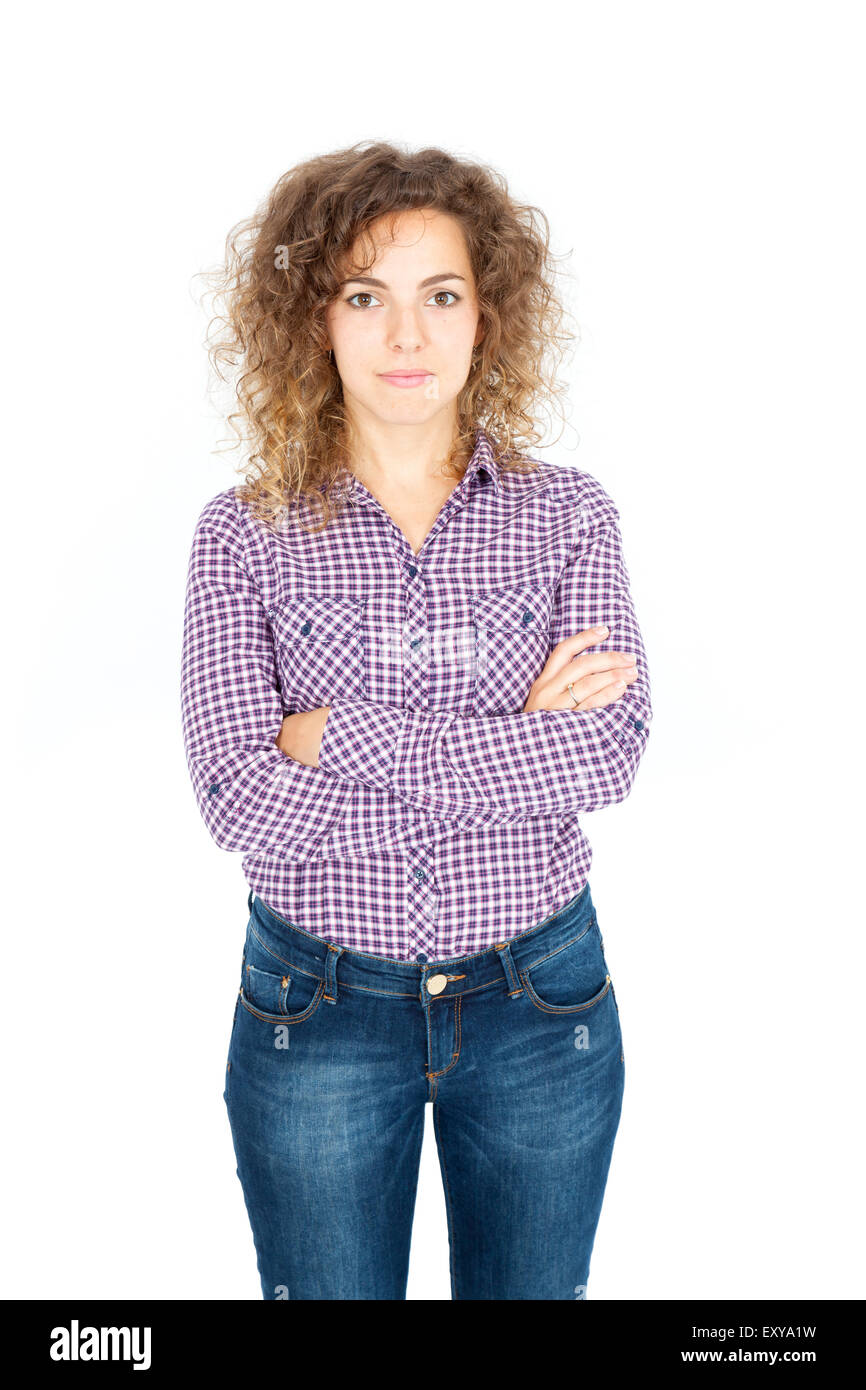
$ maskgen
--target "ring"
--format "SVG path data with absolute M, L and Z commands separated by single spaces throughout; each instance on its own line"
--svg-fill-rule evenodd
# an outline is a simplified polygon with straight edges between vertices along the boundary
M 576 706 L 580 703 L 574 693 L 573 682 L 568 684 L 567 688 L 572 697 L 573 701 Z

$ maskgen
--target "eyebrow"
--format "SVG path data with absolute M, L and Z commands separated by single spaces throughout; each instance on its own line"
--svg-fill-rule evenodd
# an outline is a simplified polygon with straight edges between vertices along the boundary
M 444 280 L 453 279 L 464 281 L 465 277 L 459 275 L 453 272 L 447 272 L 428 277 L 419 283 L 418 288 L 424 288 Z M 385 289 L 389 288 L 385 282 L 372 277 L 358 276 L 341 281 L 341 287 L 350 283 L 361 283 Z

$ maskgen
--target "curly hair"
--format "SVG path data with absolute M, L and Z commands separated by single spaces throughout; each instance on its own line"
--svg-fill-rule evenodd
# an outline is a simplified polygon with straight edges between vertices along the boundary
M 286 508 L 306 502 L 320 531 L 343 507 L 339 483 L 351 472 L 348 424 L 339 374 L 326 349 L 325 310 L 338 293 L 347 257 L 361 246 L 370 247 L 370 259 L 358 271 L 368 270 L 376 258 L 369 230 L 379 219 L 417 208 L 450 214 L 463 228 L 485 334 L 456 403 L 456 430 L 443 473 L 461 479 L 480 428 L 486 432 L 502 472 L 536 472 L 537 464 L 523 455 L 543 437 L 536 412 L 564 392 L 556 373 L 567 343 L 577 335 L 560 331 L 566 312 L 555 288 L 547 218 L 538 208 L 515 202 L 498 172 L 434 147 L 413 152 L 383 141 L 365 141 L 303 161 L 283 174 L 254 214 L 228 232 L 223 265 L 205 274 L 222 309 L 208 324 L 208 357 L 222 381 L 224 364 L 236 369 L 234 387 L 239 407 L 227 419 L 239 440 L 253 445 L 237 495 L 261 521 L 273 527 Z M 217 337 L 209 331 L 215 322 L 224 329 Z

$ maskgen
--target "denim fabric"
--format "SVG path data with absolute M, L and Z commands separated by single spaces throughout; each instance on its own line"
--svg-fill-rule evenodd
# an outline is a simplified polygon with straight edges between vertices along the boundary
M 588 883 L 564 908 L 524 933 L 476 953 L 412 964 L 350 949 L 305 932 L 272 912 L 253 892 L 228 1055 L 224 1096 L 265 1299 L 335 1300 L 404 1299 L 426 1103 L 431 1102 L 448 1217 L 452 1299 L 585 1299 L 592 1250 L 622 1105 L 624 1060 L 619 1014 Z

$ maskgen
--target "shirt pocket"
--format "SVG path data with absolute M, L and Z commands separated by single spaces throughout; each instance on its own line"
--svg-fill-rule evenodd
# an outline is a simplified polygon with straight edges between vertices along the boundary
M 526 584 L 501 589 L 493 593 L 476 596 L 473 602 L 474 647 L 472 711 L 479 714 L 502 714 L 522 712 L 531 687 L 542 671 L 550 653 L 550 628 L 554 594 L 552 585 Z
M 274 635 L 278 666 L 285 706 L 291 711 L 306 711 L 329 705 L 337 699 L 364 698 L 365 676 L 364 599 L 297 594 L 267 610 Z

